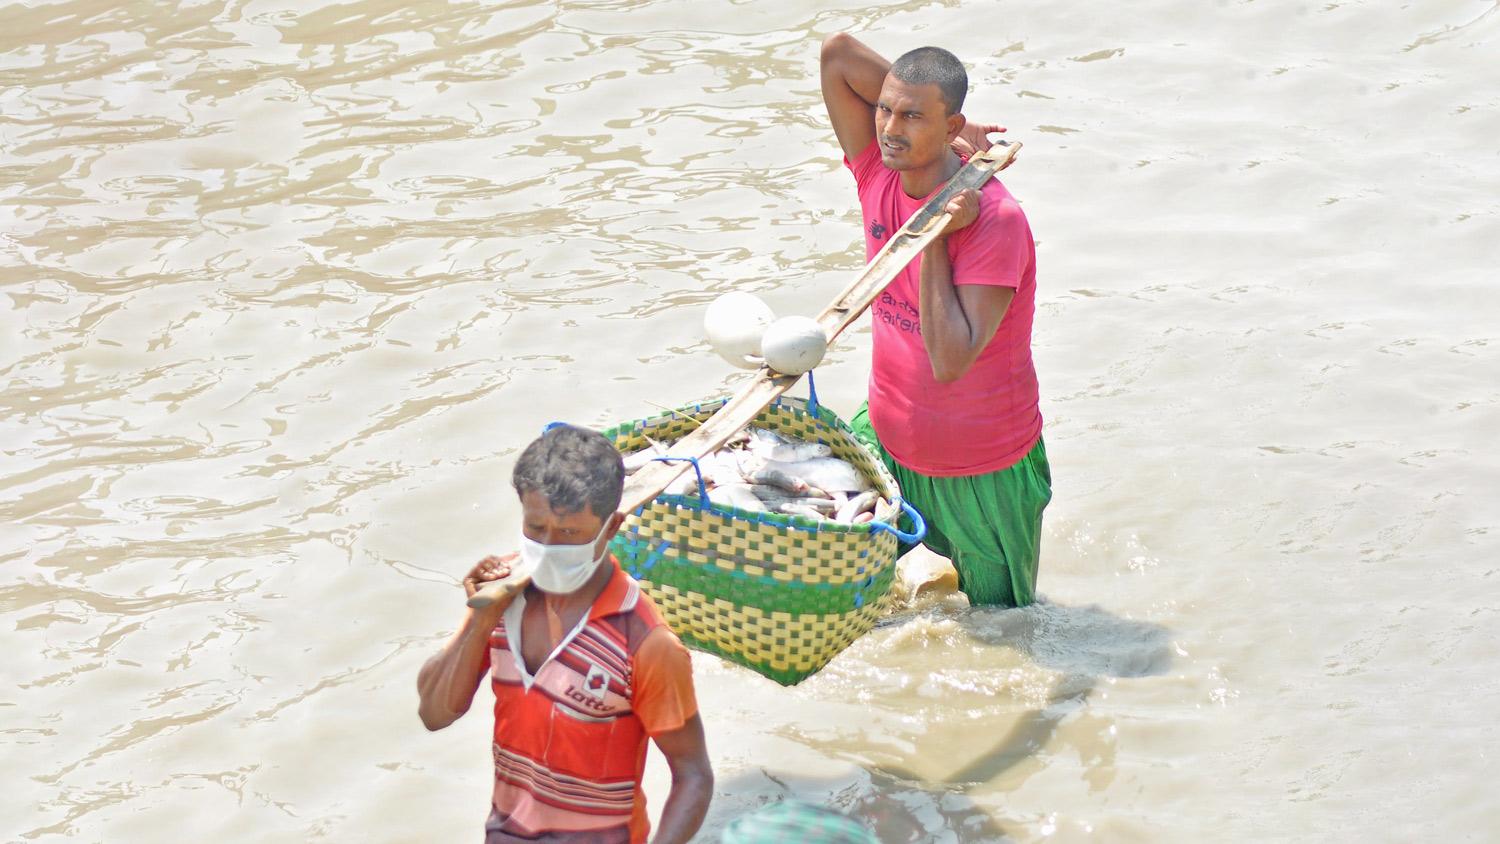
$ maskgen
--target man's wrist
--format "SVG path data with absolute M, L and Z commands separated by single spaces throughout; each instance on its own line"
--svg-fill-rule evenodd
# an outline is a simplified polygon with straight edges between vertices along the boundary
M 464 624 L 465 634 L 469 636 L 478 635 L 488 636 L 491 631 L 501 622 L 505 611 L 513 600 L 514 595 L 509 595 L 484 608 L 469 608 L 469 615 Z

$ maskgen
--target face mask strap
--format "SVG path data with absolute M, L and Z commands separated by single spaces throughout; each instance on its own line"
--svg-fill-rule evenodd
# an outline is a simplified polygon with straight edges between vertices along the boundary
M 603 537 L 608 528 L 611 517 L 606 517 L 599 531 L 590 543 L 591 548 L 598 544 Z M 597 568 L 608 554 L 608 544 L 606 541 L 604 551 L 597 555 L 594 559 L 593 565 Z

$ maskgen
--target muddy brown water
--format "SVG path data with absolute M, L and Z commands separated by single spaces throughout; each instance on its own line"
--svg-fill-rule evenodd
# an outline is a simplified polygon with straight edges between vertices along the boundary
M 1027 147 L 1004 181 L 1024 203 L 1040 244 L 1036 353 L 1057 495 L 1047 517 L 1040 604 L 1021 612 L 971 611 L 940 579 L 810 681 L 789 690 L 700 654 L 694 660 L 718 783 L 703 842 L 741 811 L 789 795 L 859 816 L 889 842 L 1309 840 L 1482 840 L 1498 834 L 1500 560 L 1500 310 L 1493 290 L 1500 238 L 1500 15 L 1494 2 L 1260 2 L 811 4 L 780 2 L 68 2 L 0 5 L 0 623 L 8 655 L 0 706 L 0 840 L 475 841 L 489 784 L 486 714 L 429 735 L 415 717 L 414 673 L 460 615 L 455 578 L 483 553 L 511 548 L 518 510 L 506 484 L 514 453 L 549 420 L 603 426 L 732 389 L 737 379 L 700 341 L 700 310 L 722 290 L 752 290 L 781 313 L 813 314 L 859 267 L 857 206 L 818 99 L 817 42 L 847 28 L 889 54 L 926 42 L 948 46 L 971 67 L 970 115 L 1003 123 Z M 870 337 L 860 326 L 818 371 L 823 400 L 847 417 L 862 398 Z M 668 779 L 653 756 L 647 785 L 658 813 Z M 909 580 L 939 572 L 922 557 Z

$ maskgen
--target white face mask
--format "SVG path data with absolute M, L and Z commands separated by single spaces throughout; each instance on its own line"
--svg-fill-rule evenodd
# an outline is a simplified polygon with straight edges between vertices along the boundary
M 523 567 L 534 569 L 531 576 L 533 584 L 542 591 L 555 594 L 571 593 L 582 587 L 594 573 L 607 554 L 594 555 L 594 547 L 608 528 L 609 520 L 607 519 L 594 539 L 579 545 L 548 545 L 536 542 L 526 537 L 523 530 L 520 535 L 519 552 Z

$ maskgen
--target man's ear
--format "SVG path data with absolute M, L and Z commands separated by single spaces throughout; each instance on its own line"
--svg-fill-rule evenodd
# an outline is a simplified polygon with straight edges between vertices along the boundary
M 947 117 L 947 124 L 948 128 L 947 137 L 948 142 L 952 142 L 966 125 L 967 121 L 965 116 L 961 113 L 955 113 Z

